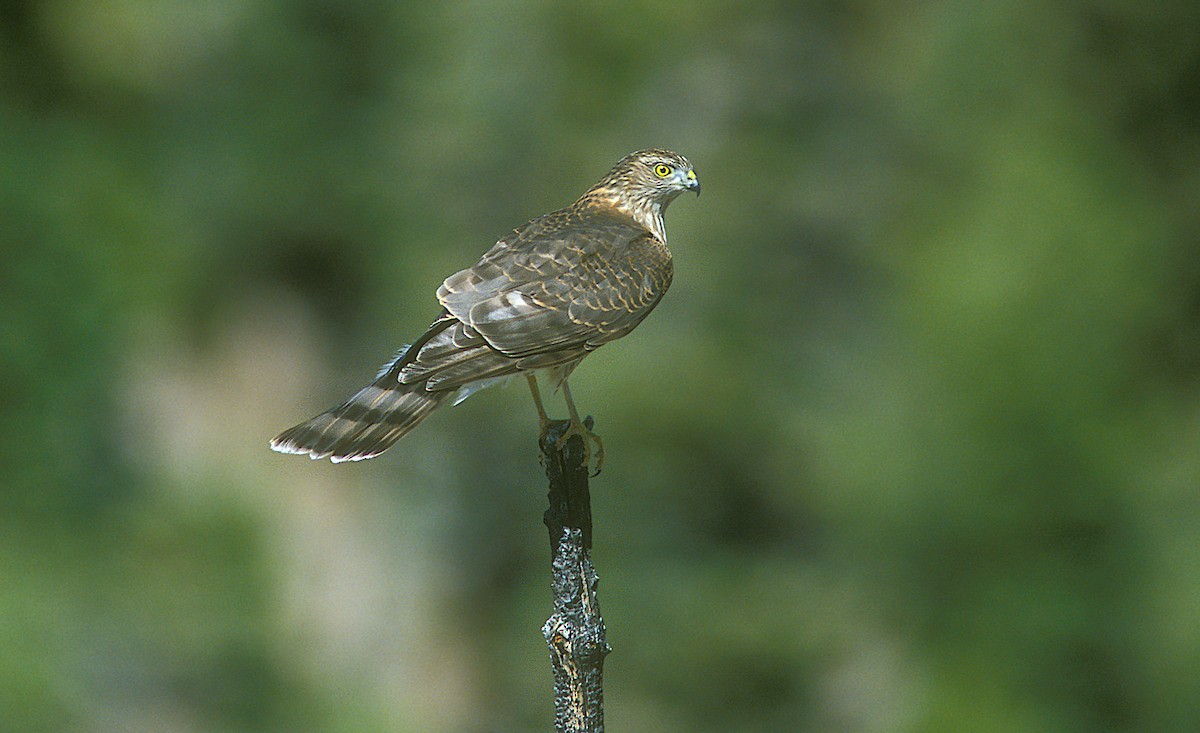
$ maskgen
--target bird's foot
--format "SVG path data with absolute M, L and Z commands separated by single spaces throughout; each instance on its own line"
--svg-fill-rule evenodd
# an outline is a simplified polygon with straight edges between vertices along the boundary
M 580 465 L 586 468 L 591 469 L 592 444 L 595 443 L 595 469 L 591 477 L 598 476 L 602 469 L 605 456 L 603 442 L 599 436 L 591 430 L 594 424 L 593 418 L 589 415 L 582 420 L 548 420 L 542 423 L 540 440 L 544 444 L 549 444 L 560 450 L 565 447 L 570 437 L 578 436 L 582 438 L 583 446 L 583 455 Z

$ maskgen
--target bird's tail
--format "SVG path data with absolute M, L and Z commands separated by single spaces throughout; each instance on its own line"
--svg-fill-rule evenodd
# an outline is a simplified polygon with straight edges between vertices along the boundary
M 375 382 L 361 390 L 339 407 L 325 412 L 280 434 L 271 441 L 271 447 L 277 452 L 308 455 L 315 460 L 329 457 L 334 462 L 366 460 L 380 454 L 415 427 L 447 399 L 454 395 L 453 391 L 427 391 L 424 382 L 405 384 L 398 381 L 396 371 L 386 368 Z

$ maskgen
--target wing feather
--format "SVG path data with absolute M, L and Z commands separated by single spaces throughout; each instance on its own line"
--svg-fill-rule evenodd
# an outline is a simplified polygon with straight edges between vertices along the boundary
M 647 230 L 626 217 L 596 211 L 588 216 L 548 217 L 555 226 L 541 226 L 538 219 L 513 234 L 512 241 L 500 241 L 475 266 L 449 276 L 438 291 L 439 300 L 451 315 L 470 326 L 493 348 L 510 357 L 520 358 L 566 350 L 586 352 L 626 334 L 645 318 L 669 287 L 672 271 L 670 252 Z
M 625 335 L 645 318 L 665 292 L 671 281 L 671 259 L 666 247 L 649 232 L 626 217 L 601 213 L 564 215 L 560 213 L 531 222 L 492 248 L 478 263 L 447 278 L 437 293 L 445 311 L 416 343 L 390 365 L 401 384 L 422 383 L 430 393 L 458 389 L 479 380 L 493 380 L 525 370 L 573 365 L 600 345 Z

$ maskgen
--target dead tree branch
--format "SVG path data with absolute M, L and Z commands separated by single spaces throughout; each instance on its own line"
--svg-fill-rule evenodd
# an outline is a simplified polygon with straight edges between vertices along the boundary
M 549 484 L 549 507 L 543 518 L 548 529 L 552 555 L 554 611 L 542 628 L 549 647 L 554 676 L 555 728 L 557 733 L 602 733 L 604 729 L 603 710 L 603 662 L 610 649 L 606 641 L 605 627 L 597 601 L 598 578 L 591 561 L 592 527 L 584 439 L 575 434 L 561 448 L 556 442 L 569 424 L 565 421 L 555 421 L 540 448 Z

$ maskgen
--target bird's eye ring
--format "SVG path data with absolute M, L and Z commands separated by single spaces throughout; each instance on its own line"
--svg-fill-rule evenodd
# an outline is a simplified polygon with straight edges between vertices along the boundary
M 660 163 L 654 166 L 653 170 L 656 176 L 661 178 L 665 178 L 671 173 L 671 169 L 668 165 Z

